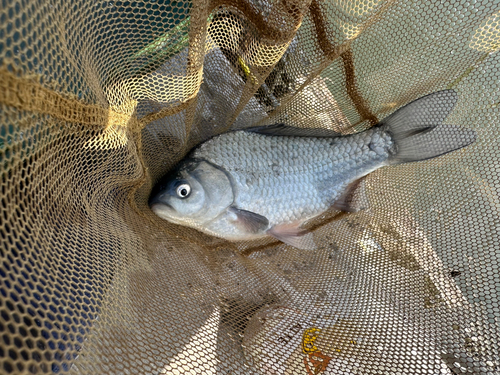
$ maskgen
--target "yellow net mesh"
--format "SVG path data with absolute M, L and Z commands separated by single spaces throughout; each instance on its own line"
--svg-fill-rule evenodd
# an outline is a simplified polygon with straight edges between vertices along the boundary
M 41 373 L 139 374 L 500 374 L 500 249 L 500 155 L 499 148 L 500 6 L 496 1 L 296 0 L 189 0 L 89 2 L 2 0 L 0 12 L 0 374 Z M 460 100 L 446 122 L 477 130 L 478 139 L 472 146 L 437 159 L 378 170 L 366 179 L 370 208 L 355 214 L 326 213 L 309 225 L 320 248 L 315 252 L 299 250 L 272 240 L 232 243 L 162 221 L 146 205 L 152 186 L 197 143 L 228 130 L 282 122 L 301 127 L 325 127 L 347 134 L 364 130 L 416 98 L 447 87 L 456 90 Z

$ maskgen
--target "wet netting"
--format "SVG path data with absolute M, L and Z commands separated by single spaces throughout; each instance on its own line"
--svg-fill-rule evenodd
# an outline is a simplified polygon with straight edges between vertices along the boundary
M 0 374 L 64 373 L 109 374 L 499 374 L 500 310 L 500 147 L 500 5 L 499 1 L 263 0 L 59 1 L 1 0 L 0 13 Z M 300 250 L 269 238 L 257 241 L 229 242 L 158 218 L 147 205 L 153 185 L 197 144 L 219 133 L 252 126 L 284 123 L 298 127 L 322 127 L 348 134 L 368 129 L 404 105 L 424 95 L 444 89 L 454 89 L 459 101 L 444 122 L 475 130 L 478 139 L 468 147 L 431 160 L 379 169 L 366 178 L 367 208 L 354 214 L 330 210 L 309 224 L 319 249 Z

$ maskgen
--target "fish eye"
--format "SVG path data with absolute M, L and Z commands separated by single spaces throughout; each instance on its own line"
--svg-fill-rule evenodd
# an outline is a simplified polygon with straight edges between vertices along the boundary
M 188 197 L 191 191 L 191 188 L 189 184 L 184 183 L 184 184 L 179 185 L 176 190 L 178 197 L 183 198 L 184 198 Z

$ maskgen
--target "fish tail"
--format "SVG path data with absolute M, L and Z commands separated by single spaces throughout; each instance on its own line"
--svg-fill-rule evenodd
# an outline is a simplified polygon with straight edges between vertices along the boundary
M 382 121 L 380 125 L 384 131 L 390 134 L 395 144 L 394 152 L 387 162 L 391 165 L 424 160 L 433 158 L 467 146 L 474 142 L 476 138 L 476 131 L 453 125 L 442 124 L 457 102 L 457 93 L 452 90 L 444 90 L 427 95 L 412 102 L 397 111 Z

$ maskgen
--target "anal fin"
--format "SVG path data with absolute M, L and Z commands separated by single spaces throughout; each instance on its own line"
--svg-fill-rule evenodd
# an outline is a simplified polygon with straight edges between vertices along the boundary
M 347 187 L 340 197 L 334 202 L 333 207 L 341 211 L 348 212 L 357 212 L 368 208 L 368 198 L 366 192 L 366 186 L 365 177 L 361 177 L 350 184 Z
M 300 221 L 299 223 L 283 224 L 274 226 L 267 231 L 267 234 L 274 237 L 279 240 L 287 244 L 300 249 L 309 250 L 313 250 L 317 248 L 317 247 L 314 241 L 313 234 L 302 229 L 300 229 Z

